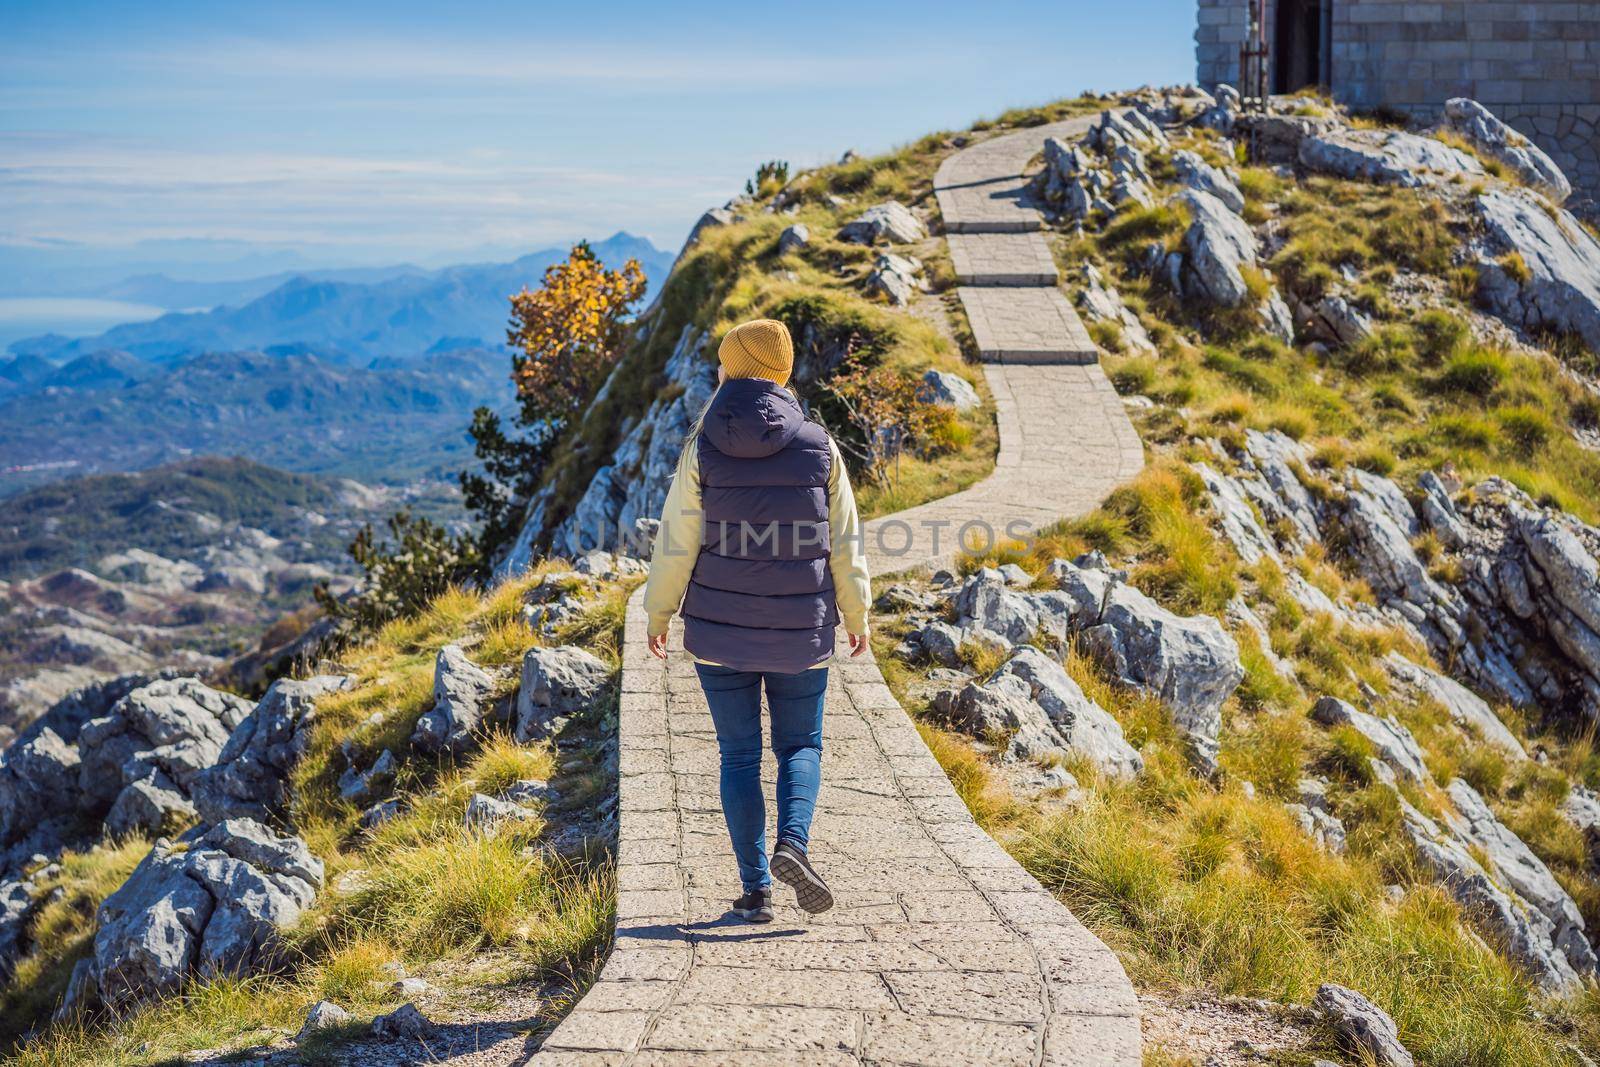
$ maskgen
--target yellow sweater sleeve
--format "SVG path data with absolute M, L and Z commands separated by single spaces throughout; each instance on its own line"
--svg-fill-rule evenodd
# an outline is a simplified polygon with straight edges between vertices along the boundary
M 702 543 L 702 522 L 701 491 L 697 452 L 692 446 L 683 450 L 663 507 L 660 527 L 655 538 L 644 599 L 649 635 L 656 636 L 666 633 L 672 615 L 678 610 L 688 585 Z
M 830 564 L 837 606 L 847 631 L 858 636 L 867 633 L 870 598 L 870 578 L 866 560 L 864 531 L 842 455 L 830 436 L 829 443 L 831 459 L 828 487 L 830 507 L 829 520 L 832 538 Z

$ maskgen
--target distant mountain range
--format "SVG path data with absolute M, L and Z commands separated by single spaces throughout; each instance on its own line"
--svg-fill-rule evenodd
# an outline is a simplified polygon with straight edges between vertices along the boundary
M 463 265 L 433 271 L 407 266 L 299 273 L 228 282 L 178 282 L 161 275 L 133 277 L 97 292 L 102 297 L 166 306 L 194 306 L 220 299 L 225 303 L 208 311 L 172 313 L 150 321 L 120 325 L 94 337 L 70 339 L 49 335 L 17 341 L 8 347 L 13 356 L 36 357 L 57 365 L 110 348 L 147 362 L 172 363 L 202 352 L 264 350 L 284 345 L 352 363 L 383 357 L 405 359 L 447 349 L 502 346 L 508 296 L 525 286 L 536 286 L 546 268 L 566 256 L 568 247 L 538 250 L 509 263 Z M 608 266 L 636 257 L 653 283 L 670 269 L 673 254 L 657 249 L 646 240 L 620 232 L 592 247 Z
M 125 324 L 93 338 L 38 337 L 14 343 L 10 357 L 0 357 L 0 497 L 73 475 L 137 470 L 202 454 L 243 455 L 290 470 L 396 483 L 419 477 L 452 476 L 472 460 L 467 430 L 473 409 L 481 405 L 507 409 L 514 403 L 504 336 L 511 294 L 540 283 L 545 268 L 568 255 L 565 247 L 537 251 L 509 263 L 468 265 L 430 271 L 412 267 L 298 274 L 240 305 Z M 591 247 L 608 266 L 637 257 L 653 286 L 664 278 L 673 258 L 645 240 L 620 233 Z M 150 301 L 170 279 L 129 279 L 127 295 Z
M 398 483 L 424 475 L 449 476 L 472 460 L 466 429 L 477 405 L 508 406 L 513 400 L 505 351 L 469 349 L 433 355 L 396 367 L 351 367 L 306 354 L 208 353 L 169 368 L 145 364 L 117 352 L 87 355 L 51 372 L 46 381 L 73 381 L 0 399 L 0 497 L 73 474 L 137 470 L 199 454 L 245 455 L 282 468 Z

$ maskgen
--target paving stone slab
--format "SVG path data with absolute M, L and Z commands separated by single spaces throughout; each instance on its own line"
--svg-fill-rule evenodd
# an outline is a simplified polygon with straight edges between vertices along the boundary
M 960 284 L 982 286 L 1055 286 L 1058 280 L 1058 272 L 1046 238 L 1038 232 L 992 234 L 976 233 L 951 233 L 947 240 L 956 277 Z

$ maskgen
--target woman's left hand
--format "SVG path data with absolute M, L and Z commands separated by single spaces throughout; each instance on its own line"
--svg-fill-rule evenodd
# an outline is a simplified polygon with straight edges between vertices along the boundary
M 860 656 L 865 652 L 868 646 L 868 635 L 864 633 L 859 635 L 847 632 L 850 649 L 849 657 L 854 658 Z
M 648 648 L 651 654 L 656 657 L 663 660 L 667 659 L 666 649 L 667 637 L 666 633 L 658 635 L 651 635 L 647 637 L 647 642 Z

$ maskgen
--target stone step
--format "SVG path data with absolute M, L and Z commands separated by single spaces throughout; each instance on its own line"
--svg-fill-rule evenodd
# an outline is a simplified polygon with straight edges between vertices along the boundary
M 1057 269 L 1045 237 L 1039 232 L 982 234 L 955 233 L 946 237 L 958 283 L 965 285 L 992 286 L 1053 286 L 1057 279 Z
M 968 317 L 982 359 L 1011 363 L 1097 363 L 1098 350 L 1066 296 L 1054 287 L 1000 287 L 962 286 L 957 290 Z

